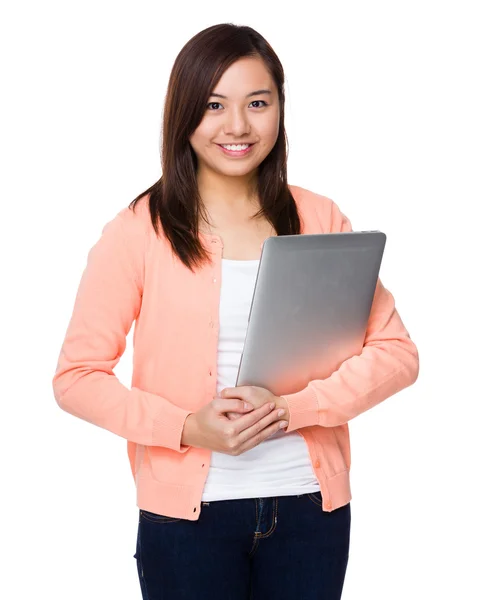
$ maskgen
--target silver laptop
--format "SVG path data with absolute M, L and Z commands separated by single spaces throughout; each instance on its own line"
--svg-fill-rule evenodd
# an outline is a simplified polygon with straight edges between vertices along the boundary
M 235 385 L 253 385 L 266 388 L 276 395 L 293 393 L 305 388 L 310 380 L 328 378 L 347 358 L 361 354 L 387 236 L 379 231 L 274 236 L 266 239 L 263 245 L 242 355 Z

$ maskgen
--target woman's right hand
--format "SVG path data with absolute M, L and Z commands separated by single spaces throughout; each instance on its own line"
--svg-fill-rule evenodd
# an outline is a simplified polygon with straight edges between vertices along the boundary
M 182 435 L 181 444 L 210 449 L 210 450 L 236 456 L 254 447 L 281 429 L 281 422 L 278 410 L 270 408 L 270 403 L 266 403 L 258 408 L 253 410 L 244 408 L 243 401 L 216 397 L 196 412 L 191 414 L 186 418 Z M 243 414 L 234 420 L 231 420 L 224 414 L 232 410 Z

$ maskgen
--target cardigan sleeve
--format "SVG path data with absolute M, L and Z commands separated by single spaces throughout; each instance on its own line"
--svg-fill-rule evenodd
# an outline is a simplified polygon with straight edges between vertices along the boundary
M 73 311 L 60 352 L 52 383 L 54 396 L 60 408 L 77 417 L 133 442 L 145 445 L 162 446 L 184 453 L 191 447 L 180 443 L 186 417 L 192 412 L 183 409 L 163 397 L 135 387 L 130 389 L 123 385 L 112 371 L 126 349 L 126 337 L 141 308 L 143 287 L 141 275 L 137 267 L 143 259 L 143 244 L 139 235 L 128 235 L 127 208 L 121 211 L 103 227 L 101 236 L 88 253 L 86 266 L 81 277 L 74 304 Z
M 378 278 L 367 327 L 364 345 L 361 353 L 346 360 L 327 379 L 311 380 L 305 388 L 295 393 L 284 395 L 290 414 L 289 424 L 285 432 L 293 431 L 302 427 L 316 425 L 332 427 L 344 424 L 356 416 L 371 408 L 415 382 L 419 372 L 419 361 L 418 352 L 396 309 L 393 295 L 387 290 Z M 347 232 L 352 231 L 350 220 L 343 214 L 335 202 L 331 201 L 330 232 Z

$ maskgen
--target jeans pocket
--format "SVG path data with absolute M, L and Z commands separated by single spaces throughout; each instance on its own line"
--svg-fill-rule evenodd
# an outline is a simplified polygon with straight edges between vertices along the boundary
M 143 509 L 140 509 L 140 518 L 150 522 L 162 524 L 163 523 L 169 523 L 183 520 L 180 518 L 176 518 L 147 511 Z
M 314 504 L 317 506 L 322 507 L 322 496 L 320 491 L 310 493 L 306 494 L 308 499 Z

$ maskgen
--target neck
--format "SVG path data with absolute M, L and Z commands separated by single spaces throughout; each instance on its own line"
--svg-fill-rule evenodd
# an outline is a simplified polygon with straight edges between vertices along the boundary
M 207 209 L 222 208 L 225 210 L 240 211 L 244 209 L 250 210 L 254 207 L 258 206 L 258 196 L 255 190 L 256 185 L 256 180 L 255 173 L 237 177 L 233 176 L 224 176 L 217 173 L 206 173 L 200 170 L 197 174 L 197 183 L 200 196 L 204 205 Z

